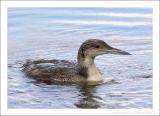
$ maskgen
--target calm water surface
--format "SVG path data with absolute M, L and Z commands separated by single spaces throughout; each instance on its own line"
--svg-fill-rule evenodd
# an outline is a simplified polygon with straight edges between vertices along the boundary
M 133 108 L 152 108 L 152 9 L 148 8 L 9 8 L 8 11 L 8 108 L 105 108 L 110 109 Z M 76 62 L 77 51 L 82 42 L 90 38 L 97 38 L 102 39 L 111 45 L 117 48 L 130 52 L 132 55 L 128 56 L 112 55 L 105 55 L 97 57 L 95 62 L 103 75 L 104 81 L 103 83 L 96 85 L 82 85 L 70 84 L 66 85 L 60 84 L 53 84 L 49 85 L 44 83 L 39 83 L 26 77 L 21 70 L 22 64 L 28 59 L 60 59 Z

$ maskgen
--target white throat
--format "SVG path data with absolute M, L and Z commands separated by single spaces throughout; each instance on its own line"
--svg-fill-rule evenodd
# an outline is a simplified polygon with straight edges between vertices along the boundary
M 88 76 L 87 81 L 91 81 L 89 82 L 96 81 L 101 81 L 102 80 L 102 76 L 98 70 L 95 66 L 94 64 L 92 65 L 88 68 Z
M 96 67 L 94 63 L 94 58 L 87 57 L 84 59 L 79 59 L 81 60 L 79 65 L 83 67 L 86 67 L 87 68 L 86 72 L 87 70 L 87 81 L 93 82 L 102 81 L 102 76 Z

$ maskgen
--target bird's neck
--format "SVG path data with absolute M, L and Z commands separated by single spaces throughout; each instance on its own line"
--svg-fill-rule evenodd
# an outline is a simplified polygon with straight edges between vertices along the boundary
M 82 76 L 86 77 L 87 81 L 101 81 L 102 79 L 102 77 L 99 71 L 96 67 L 94 63 L 94 59 L 96 58 L 86 57 L 88 56 L 84 57 L 79 56 L 78 58 L 78 62 L 79 72 Z

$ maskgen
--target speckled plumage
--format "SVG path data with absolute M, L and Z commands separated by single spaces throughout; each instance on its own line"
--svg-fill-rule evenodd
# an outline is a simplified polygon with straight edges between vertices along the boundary
M 77 68 L 77 64 L 64 60 L 48 60 L 40 59 L 42 60 L 31 61 L 27 61 L 23 66 L 23 70 L 29 78 L 30 77 L 31 77 L 39 81 L 46 82 L 60 82 L 58 81 L 67 82 L 74 82 L 85 81 L 85 78 L 79 73 Z
M 97 81 L 101 81 L 102 79 L 102 77 L 99 71 L 96 67 L 94 63 L 94 60 L 96 56 L 104 54 L 117 54 L 128 55 L 130 54 L 126 52 L 112 47 L 105 43 L 104 41 L 96 39 L 90 39 L 83 42 L 78 51 L 77 59 L 78 63 L 77 64 L 75 63 L 64 60 L 42 60 L 44 59 L 33 61 L 27 61 L 23 66 L 23 70 L 27 76 L 32 78 L 38 81 L 47 82 L 76 82 Z

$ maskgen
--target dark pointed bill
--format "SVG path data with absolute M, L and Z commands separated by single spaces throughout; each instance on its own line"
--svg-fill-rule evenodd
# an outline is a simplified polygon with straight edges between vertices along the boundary
M 110 52 L 108 53 L 113 54 L 126 55 L 131 55 L 131 54 L 125 51 L 119 49 L 113 48 L 112 49 L 108 51 Z

